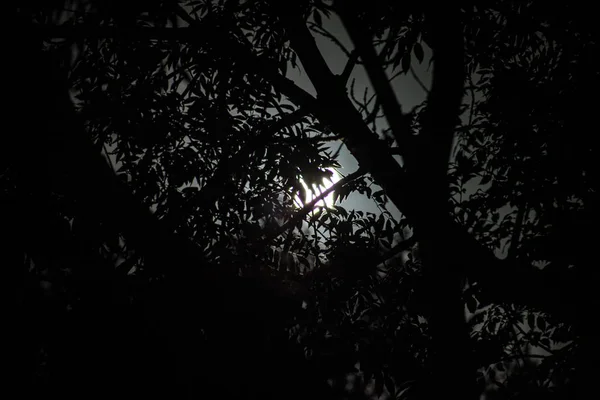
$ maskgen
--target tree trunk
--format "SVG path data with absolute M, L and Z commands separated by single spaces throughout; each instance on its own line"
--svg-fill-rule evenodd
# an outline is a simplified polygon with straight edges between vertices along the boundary
M 455 128 L 459 120 L 460 107 L 462 103 L 464 78 L 463 39 L 460 10 L 456 5 L 437 5 L 435 11 L 426 14 L 426 24 L 429 29 L 434 57 L 434 68 L 432 88 L 427 101 L 427 108 L 422 130 L 416 140 L 416 155 L 410 158 L 415 162 L 406 166 L 416 199 L 415 233 L 419 233 L 423 266 L 428 284 L 425 300 L 429 310 L 429 326 L 432 342 L 431 351 L 432 377 L 427 398 L 440 398 L 475 399 L 478 395 L 475 385 L 475 367 L 473 362 L 468 329 L 466 325 L 461 283 L 466 269 L 464 265 L 467 254 L 457 254 L 457 249 L 464 248 L 464 244 L 457 242 L 451 234 L 448 178 L 448 165 Z

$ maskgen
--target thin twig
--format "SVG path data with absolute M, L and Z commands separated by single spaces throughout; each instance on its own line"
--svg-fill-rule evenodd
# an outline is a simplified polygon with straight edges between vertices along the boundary
M 389 125 L 397 141 L 403 148 L 407 152 L 409 152 L 407 140 L 410 133 L 410 124 L 402 112 L 402 108 L 391 86 L 388 78 L 381 64 L 381 58 L 377 53 L 373 45 L 371 34 L 364 27 L 356 15 L 356 9 L 348 2 L 340 2 L 335 2 L 335 8 L 354 45 L 361 58 L 370 81 L 381 102 L 381 105 Z
M 338 38 L 322 27 L 312 22 L 308 22 L 308 27 L 318 34 L 322 35 L 327 38 L 331 40 L 348 58 L 352 58 L 352 53 L 340 42 Z
M 430 92 L 430 91 L 424 84 L 421 80 L 416 73 L 414 69 L 411 64 L 410 69 L 411 74 L 425 93 L 429 94 Z
M 366 116 L 365 122 L 367 125 L 370 124 L 376 120 L 378 116 L 379 110 L 381 108 L 381 104 L 379 100 L 379 98 L 377 98 L 373 109 L 370 114 Z

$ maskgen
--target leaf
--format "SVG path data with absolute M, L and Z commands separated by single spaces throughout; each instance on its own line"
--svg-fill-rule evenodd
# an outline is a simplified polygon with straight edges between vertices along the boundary
M 477 301 L 474 296 L 471 296 L 467 301 L 466 305 L 469 312 L 474 314 L 477 309 Z
M 315 21 L 316 24 L 320 27 L 322 27 L 322 18 L 320 14 L 316 9 L 313 13 L 313 17 Z
M 282 61 L 279 66 L 279 69 L 282 75 L 285 76 L 286 76 L 287 72 L 288 64 L 286 60 L 282 60 Z
M 416 57 L 419 63 L 422 63 L 424 56 L 424 52 L 421 44 L 419 43 L 415 43 L 413 47 L 413 50 Z
M 380 245 L 384 247 L 387 250 L 391 249 L 391 245 L 389 239 L 385 238 L 381 238 L 380 240 L 379 238 Z
M 338 191 L 334 191 L 333 194 L 333 204 L 336 204 L 337 203 L 340 196 L 339 192 Z
M 392 228 L 390 219 L 386 219 L 384 223 L 383 230 L 383 231 L 385 234 L 389 234 Z
M 334 205 L 334 207 L 339 213 L 342 217 L 346 218 L 348 217 L 348 213 L 346 209 L 341 206 Z
M 372 197 L 381 202 L 382 202 L 385 195 L 385 194 L 384 190 L 377 190 L 379 191 L 375 191 L 372 195 Z
M 294 51 L 291 56 L 291 63 L 293 68 L 296 68 L 297 66 L 297 55 Z
M 397 53 L 394 58 L 393 62 L 393 66 L 394 70 L 399 64 L 401 59 L 402 58 L 400 53 Z
M 404 56 L 402 59 L 402 71 L 405 73 L 407 73 L 410 68 L 411 62 L 411 56 L 409 52 L 408 54 L 404 55 Z
M 324 209 L 320 208 L 315 212 L 314 212 L 310 219 L 310 223 L 313 223 L 319 219 Z
M 435 55 L 431 57 L 429 62 L 428 65 L 428 69 L 431 68 L 432 64 L 434 63 L 434 59 Z
M 339 197 L 340 202 L 347 198 L 350 193 L 350 191 L 348 187 L 346 186 L 342 186 L 339 190 L 335 191 L 336 195 L 340 196 Z M 336 197 L 335 194 L 334 197 Z
M 480 185 L 484 185 L 488 184 L 491 180 L 492 177 L 491 174 L 487 174 L 485 175 L 484 175 L 480 182 Z
M 535 327 L 535 315 L 532 313 L 530 313 L 527 317 L 527 322 L 531 330 L 532 329 Z
M 390 377 L 386 375 L 385 378 L 385 386 L 387 389 L 389 393 L 394 394 L 395 392 L 395 386 L 393 381 Z
M 537 320 L 537 326 L 538 326 L 540 330 L 544 331 L 546 328 L 546 322 L 544 318 L 540 316 Z
M 283 103 L 284 104 L 279 104 L 279 106 L 283 109 L 290 111 L 294 111 L 295 109 L 292 105 Z
M 299 197 L 302 204 L 305 204 L 306 200 L 308 197 L 307 192 L 304 186 L 300 184 L 298 184 L 297 187 L 297 192 Z

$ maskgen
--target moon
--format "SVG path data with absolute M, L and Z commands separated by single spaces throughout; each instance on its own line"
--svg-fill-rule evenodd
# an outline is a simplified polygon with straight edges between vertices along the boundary
M 305 199 L 301 199 L 298 195 L 295 200 L 295 203 L 298 208 L 302 208 L 306 204 L 312 201 L 322 193 L 328 189 L 340 180 L 340 175 L 335 169 L 329 168 L 328 170 L 332 172 L 331 178 L 324 178 L 321 184 L 317 185 L 313 185 L 312 188 L 308 185 L 302 180 L 301 181 L 306 193 Z M 333 192 L 326 196 L 323 200 L 321 200 L 315 204 L 315 208 L 320 207 L 324 207 L 328 208 L 334 206 L 333 196 Z

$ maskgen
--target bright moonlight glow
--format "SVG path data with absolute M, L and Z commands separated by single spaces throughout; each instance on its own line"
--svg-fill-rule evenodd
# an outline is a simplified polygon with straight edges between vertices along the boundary
M 333 185 L 340 180 L 340 176 L 335 169 L 329 169 L 332 173 L 331 179 L 324 179 L 320 185 L 314 185 L 311 189 L 302 179 L 301 183 L 305 189 L 306 195 L 302 202 L 302 199 L 298 196 L 296 197 L 295 202 L 296 205 L 301 208 L 303 205 L 308 203 L 312 201 L 328 189 Z M 315 207 L 329 207 L 333 206 L 333 192 L 327 195 L 324 199 L 316 203 Z

